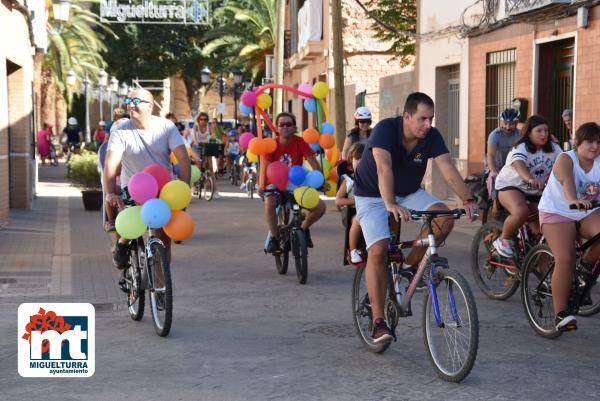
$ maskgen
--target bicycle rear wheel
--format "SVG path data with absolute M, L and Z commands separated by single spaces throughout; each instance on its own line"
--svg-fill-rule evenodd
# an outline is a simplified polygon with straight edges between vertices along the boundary
M 203 182 L 201 190 L 201 197 L 207 201 L 211 201 L 213 198 L 215 185 L 215 181 L 213 177 L 208 174 L 204 179 Z
M 164 337 L 169 334 L 172 322 L 172 310 L 173 306 L 172 291 L 172 284 L 169 264 L 164 246 L 161 243 L 155 242 L 151 244 L 151 253 L 152 257 L 149 261 L 149 269 L 148 271 L 151 275 L 151 288 L 149 288 L 152 314 L 155 331 L 160 336 Z
M 279 229 L 280 245 L 281 249 L 280 252 L 274 254 L 277 272 L 282 275 L 285 275 L 287 273 L 289 261 L 290 241 L 288 230 L 286 227 L 289 221 L 289 212 L 288 208 L 280 205 L 277 209 L 278 229 Z
M 248 196 L 251 198 L 249 199 L 253 199 L 254 193 L 254 182 L 253 180 L 249 180 L 247 186 Z
M 579 307 L 579 311 L 578 314 L 582 316 L 591 316 L 597 314 L 600 310 L 600 276 L 593 285 L 589 293 L 589 300 L 588 298 L 589 303 L 584 304 L 585 300 Z
M 127 292 L 127 301 L 128 309 L 131 319 L 139 322 L 143 318 L 145 303 L 145 292 L 142 287 L 141 267 L 140 266 L 139 248 L 137 240 L 130 242 L 129 251 L 129 257 L 130 257 L 128 266 L 124 273 L 125 285 Z
M 469 374 L 474 364 L 478 349 L 479 330 L 477 309 L 472 293 L 465 279 L 457 272 L 441 268 L 434 279 L 435 284 L 435 293 L 427 291 L 425 295 L 423 313 L 423 326 L 425 347 L 429 358 L 438 376 L 444 380 L 451 382 L 460 382 Z M 436 319 L 436 307 L 439 312 L 440 322 Z
M 365 268 L 359 267 L 355 269 L 352 291 L 352 304 L 353 322 L 359 338 L 369 351 L 376 353 L 383 353 L 392 343 L 388 341 L 380 343 L 375 343 L 372 338 L 373 321 L 371 307 L 364 276 Z M 386 304 L 386 310 L 388 309 Z
M 502 224 L 496 221 L 492 221 L 480 227 L 473 240 L 471 250 L 471 265 L 474 278 L 478 286 L 486 296 L 492 299 L 499 300 L 506 300 L 514 294 L 519 286 L 519 282 L 516 272 L 516 266 L 512 269 L 508 269 L 498 266 L 499 263 L 508 264 L 508 259 L 504 258 L 500 259 L 492 244 L 498 238 L 502 231 Z M 509 261 L 514 265 L 514 260 Z
M 534 246 L 528 253 L 522 271 L 522 287 L 521 291 L 523 307 L 527 318 L 530 324 L 536 333 L 543 337 L 552 339 L 560 336 L 563 332 L 556 330 L 555 324 L 555 316 L 552 298 L 551 282 L 554 265 L 554 257 L 548 245 L 544 244 Z
M 295 260 L 295 264 L 297 275 L 298 280 L 300 284 L 304 284 L 307 282 L 308 266 L 308 250 L 306 242 L 306 237 L 304 231 L 298 228 L 293 234 L 292 241 L 292 248 Z

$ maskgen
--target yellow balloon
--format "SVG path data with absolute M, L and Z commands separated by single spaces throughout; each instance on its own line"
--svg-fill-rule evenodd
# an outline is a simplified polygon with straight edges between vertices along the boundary
M 335 197 L 337 193 L 337 183 L 334 182 L 330 180 L 329 180 L 326 182 L 330 185 L 330 189 L 326 192 L 326 195 L 331 197 Z
M 259 160 L 257 155 L 253 153 L 249 150 L 248 150 L 246 155 L 249 161 L 251 162 L 255 162 L 255 164 Z
M 329 89 L 327 83 L 323 82 L 317 82 L 313 87 L 312 92 L 315 98 L 319 99 L 323 99 L 327 96 Z
M 259 108 L 263 109 L 268 109 L 272 104 L 272 99 L 270 95 L 263 93 L 257 97 L 256 104 Z
M 190 186 L 184 182 L 180 180 L 174 180 L 166 184 L 162 189 L 159 197 L 167 203 L 172 210 L 181 210 L 188 206 L 191 200 L 192 196 Z
M 302 207 L 308 209 L 313 209 L 318 205 L 319 201 L 319 196 L 317 191 L 311 187 L 303 186 L 301 187 L 297 187 L 294 191 L 294 197 L 297 203 Z

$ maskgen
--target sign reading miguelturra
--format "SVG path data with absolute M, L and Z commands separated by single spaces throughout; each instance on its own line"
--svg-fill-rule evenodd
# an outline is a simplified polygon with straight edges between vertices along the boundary
M 209 21 L 208 0 L 130 0 L 126 2 L 115 0 L 100 0 L 100 15 L 101 21 L 109 23 L 159 24 L 187 24 L 206 25 Z

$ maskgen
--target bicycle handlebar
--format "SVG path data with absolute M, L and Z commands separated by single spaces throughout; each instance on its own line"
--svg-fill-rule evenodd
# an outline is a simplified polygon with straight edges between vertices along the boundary
M 592 207 L 591 205 L 592 210 L 594 208 L 600 207 L 600 201 L 596 200 L 592 200 L 594 201 L 591 201 Z M 580 209 L 574 204 L 570 204 L 569 207 L 569 209 Z
M 453 209 L 448 211 L 423 211 L 409 210 L 412 220 L 419 220 L 423 217 L 428 217 L 432 218 L 442 216 L 450 216 L 454 218 L 454 219 L 458 219 L 464 215 L 466 215 L 466 211 L 463 209 Z

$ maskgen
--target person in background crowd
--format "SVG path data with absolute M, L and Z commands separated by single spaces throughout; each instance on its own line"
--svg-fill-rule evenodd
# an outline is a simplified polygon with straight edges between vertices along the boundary
M 366 144 L 371 132 L 372 115 L 369 109 L 363 106 L 356 109 L 354 114 L 355 126 L 348 134 L 343 144 L 341 159 L 343 160 L 347 160 L 350 147 L 353 143 L 358 142 Z
M 67 125 L 64 129 L 62 133 L 63 138 L 66 137 L 66 140 L 64 149 L 64 153 L 68 155 L 67 158 L 68 160 L 70 155 L 72 148 L 75 153 L 79 153 L 80 147 L 83 140 L 83 134 L 76 118 L 74 117 L 70 117 L 67 122 Z M 63 140 L 61 137 L 61 143 Z
M 42 129 L 38 131 L 37 136 L 37 142 L 38 152 L 42 161 L 42 165 L 46 165 L 46 158 L 50 158 L 51 149 L 52 145 L 51 141 L 52 131 L 52 125 L 44 121 Z
M 106 131 L 110 133 L 118 124 L 128 119 L 128 116 L 126 112 L 123 108 L 115 108 L 113 111 L 113 120 L 108 123 L 110 124 L 106 127 Z
M 567 130 L 568 136 L 568 145 L 567 143 L 563 144 L 564 151 L 568 150 L 573 149 L 573 141 L 574 141 L 572 129 L 572 120 L 573 114 L 572 109 L 565 109 L 562 113 L 562 119 L 565 126 Z
M 500 114 L 500 126 L 491 132 L 488 137 L 487 146 L 487 166 L 489 173 L 487 180 L 488 193 L 492 196 L 494 191 L 494 182 L 500 171 L 504 165 L 508 154 L 519 138 L 521 133 L 517 126 L 520 116 L 520 112 L 512 108 L 507 108 Z
M 95 131 L 93 135 L 93 139 L 96 144 L 96 148 L 98 149 L 102 143 L 104 143 L 105 138 L 106 134 L 105 127 L 106 125 L 104 121 L 99 121 L 98 126 Z

